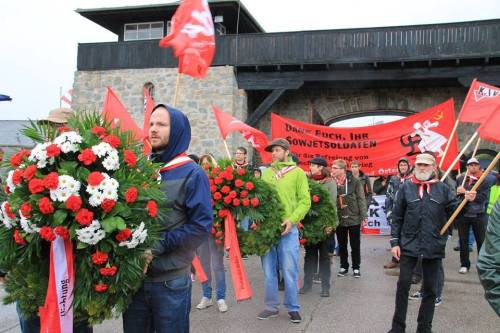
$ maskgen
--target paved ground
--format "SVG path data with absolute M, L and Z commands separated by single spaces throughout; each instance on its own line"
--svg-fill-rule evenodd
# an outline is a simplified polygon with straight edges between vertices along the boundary
M 263 278 L 259 258 L 253 256 L 245 263 L 254 293 L 253 300 L 237 304 L 234 299 L 230 282 L 228 286 L 228 303 L 230 308 L 227 313 L 222 314 L 214 307 L 201 311 L 194 308 L 201 296 L 199 283 L 193 284 L 193 308 L 191 314 L 191 332 L 257 332 L 261 333 L 274 332 L 340 332 L 371 333 L 388 331 L 394 308 L 395 289 L 398 270 L 384 272 L 382 266 L 389 258 L 388 237 L 372 236 L 362 236 L 362 279 L 355 279 L 351 276 L 340 278 L 334 275 L 333 280 L 332 296 L 328 298 L 319 298 L 320 287 L 316 284 L 312 293 L 300 297 L 302 309 L 303 322 L 297 325 L 289 322 L 286 311 L 282 310 L 279 317 L 265 321 L 256 320 L 256 315 L 262 309 L 263 299 Z M 454 239 L 448 243 L 448 256 L 445 260 L 445 271 L 444 302 L 436 309 L 434 321 L 434 333 L 456 332 L 463 333 L 500 333 L 500 321 L 483 297 L 483 290 L 479 282 L 475 266 L 468 275 L 458 275 L 459 262 L 458 253 L 451 250 L 457 239 Z M 0 305 L 0 332 L 19 332 L 14 306 Z M 97 333 L 122 332 L 121 319 L 107 321 L 93 329 Z M 408 332 L 415 332 L 419 301 L 409 301 L 408 322 Z M 336 272 L 338 265 L 338 258 L 334 256 L 332 270 Z M 473 263 L 476 258 L 476 249 L 472 255 Z M 417 286 L 413 286 L 412 290 L 417 290 Z

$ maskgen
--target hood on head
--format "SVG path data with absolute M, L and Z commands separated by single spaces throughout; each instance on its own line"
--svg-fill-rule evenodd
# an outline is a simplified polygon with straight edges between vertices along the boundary
M 409 161 L 406 157 L 403 157 L 399 159 L 397 165 L 398 173 L 401 175 L 405 176 L 411 173 L 413 169 Z M 408 169 L 406 173 L 404 175 L 401 171 L 400 168 L 400 164 L 401 162 L 405 162 L 408 166 Z
M 153 153 L 156 162 L 160 162 L 167 163 L 178 155 L 187 151 L 190 145 L 191 133 L 191 129 L 189 121 L 186 115 L 177 109 L 163 104 L 157 104 L 153 110 L 153 112 L 160 107 L 165 107 L 170 115 L 170 131 L 169 140 L 165 150 L 156 154 Z

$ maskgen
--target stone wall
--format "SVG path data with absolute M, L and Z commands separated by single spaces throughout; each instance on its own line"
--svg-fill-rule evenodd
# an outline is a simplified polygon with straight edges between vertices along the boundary
M 199 154 L 210 152 L 217 157 L 226 157 L 225 148 L 212 112 L 211 105 L 215 105 L 224 111 L 231 114 L 238 119 L 243 120 L 247 119 L 247 100 L 245 91 L 238 89 L 235 75 L 232 67 L 227 66 L 223 67 L 212 67 L 205 79 L 199 81 L 183 74 L 180 81 L 180 88 L 177 100 L 177 108 L 181 109 L 189 118 L 192 128 L 192 139 L 189 152 Z M 139 126 L 142 127 L 144 115 L 143 104 L 143 87 L 145 83 L 150 82 L 154 84 L 154 98 L 156 102 L 171 104 L 173 100 L 177 75 L 177 69 L 156 68 L 152 69 L 138 69 L 99 71 L 77 71 L 75 74 L 73 90 L 73 104 L 75 110 L 101 110 L 107 86 L 111 86 L 133 117 Z M 228 136 L 227 141 L 230 151 L 232 152 L 240 145 L 248 146 L 239 133 L 233 133 Z

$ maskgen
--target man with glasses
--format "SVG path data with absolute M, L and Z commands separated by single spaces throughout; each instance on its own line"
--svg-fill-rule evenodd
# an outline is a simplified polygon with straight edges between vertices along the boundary
M 234 157 L 234 160 L 232 164 L 234 169 L 247 168 L 248 168 L 247 155 L 247 149 L 243 147 L 238 147 L 236 150 Z

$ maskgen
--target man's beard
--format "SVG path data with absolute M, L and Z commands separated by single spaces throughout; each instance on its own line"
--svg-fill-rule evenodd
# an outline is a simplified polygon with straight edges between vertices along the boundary
M 416 169 L 414 171 L 415 178 L 420 181 L 427 181 L 431 179 L 435 173 L 431 170 L 427 172 L 421 172 Z

